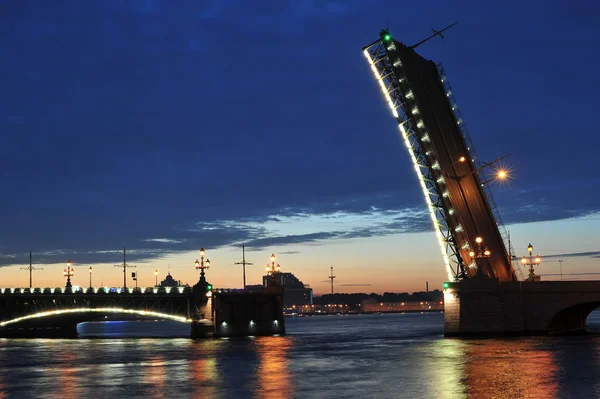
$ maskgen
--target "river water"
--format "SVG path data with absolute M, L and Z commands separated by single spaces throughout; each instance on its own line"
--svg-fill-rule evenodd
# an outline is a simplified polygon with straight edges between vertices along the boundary
M 443 337 L 443 313 L 410 314 L 298 317 L 285 319 L 288 335 L 275 337 L 193 340 L 182 337 L 189 333 L 186 325 L 167 322 L 86 323 L 79 326 L 81 335 L 106 335 L 112 338 L 44 339 L 0 339 L 0 398 L 66 398 L 77 397 L 100 398 L 140 397 L 215 398 L 559 398 L 600 398 L 600 335 L 487 339 L 451 339 Z M 593 313 L 588 320 L 590 328 L 600 330 L 600 314 Z M 160 335 L 181 336 L 181 338 L 147 338 Z

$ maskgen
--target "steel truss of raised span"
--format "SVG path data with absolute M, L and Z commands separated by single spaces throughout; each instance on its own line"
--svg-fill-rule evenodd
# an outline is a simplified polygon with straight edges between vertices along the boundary
M 419 55 L 411 48 L 393 39 L 388 31 L 382 31 L 380 40 L 364 48 L 363 51 L 393 115 L 396 119 L 403 139 L 414 165 L 432 220 L 449 279 L 454 281 L 473 276 L 477 273 L 497 278 L 501 281 L 517 281 L 512 262 L 513 256 L 506 251 L 504 227 L 489 191 L 481 182 L 487 180 L 483 175 L 482 166 L 475 153 L 463 120 L 459 113 L 451 90 L 442 69 Z M 482 237 L 491 254 L 486 258 L 476 258 L 471 255 L 477 247 L 475 237 Z

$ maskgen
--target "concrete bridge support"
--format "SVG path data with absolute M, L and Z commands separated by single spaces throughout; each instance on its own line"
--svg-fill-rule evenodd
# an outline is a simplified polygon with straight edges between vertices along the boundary
M 490 279 L 482 277 L 474 278 L 449 284 L 444 291 L 444 331 L 446 336 L 537 335 L 584 332 L 586 328 L 586 320 L 589 313 L 600 306 L 600 281 L 564 281 L 500 282 L 496 279 Z
M 214 306 L 213 310 L 214 326 L 214 337 L 251 336 L 258 336 L 280 334 L 285 334 L 285 321 L 283 315 L 283 292 L 281 287 L 268 287 L 262 292 L 218 292 L 214 294 Z

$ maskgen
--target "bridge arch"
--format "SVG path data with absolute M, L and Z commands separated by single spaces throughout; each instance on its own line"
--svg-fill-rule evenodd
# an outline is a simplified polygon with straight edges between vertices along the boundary
M 582 332 L 586 331 L 587 319 L 590 313 L 600 307 L 600 301 L 593 301 L 591 302 L 586 302 L 566 307 L 555 313 L 548 323 L 547 331 L 551 334 L 562 333 L 569 333 Z
M 120 308 L 116 307 L 103 307 L 101 308 L 81 308 L 59 309 L 35 313 L 3 321 L 0 322 L 0 327 L 8 327 L 20 323 L 39 320 L 38 319 L 61 316 L 77 316 L 75 315 L 84 316 L 87 314 L 126 314 L 147 317 L 154 317 L 164 319 L 172 320 L 184 323 L 190 323 L 193 321 L 182 316 L 171 314 L 144 310 Z

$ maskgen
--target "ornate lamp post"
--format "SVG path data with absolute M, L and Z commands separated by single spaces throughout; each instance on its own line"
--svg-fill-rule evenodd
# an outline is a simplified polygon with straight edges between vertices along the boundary
M 92 286 L 92 268 L 90 265 L 89 270 L 89 287 L 91 290 Z
M 205 270 L 209 269 L 210 267 L 210 260 L 207 258 L 205 263 L 204 258 L 205 252 L 204 248 L 200 248 L 200 254 L 201 258 L 200 263 L 197 258 L 195 262 L 195 267 L 198 271 L 199 268 L 201 272 L 200 277 L 200 281 L 205 280 Z
M 158 277 L 158 271 L 156 268 L 154 272 L 155 276 L 155 287 L 158 286 L 157 277 L 158 279 L 157 275 Z
M 74 270 L 75 269 L 71 268 L 71 264 L 70 260 L 68 260 L 66 269 L 64 269 L 63 274 L 67 279 L 66 286 L 67 288 L 71 288 L 72 286 L 71 282 L 71 278 L 74 274 Z
M 275 277 L 277 273 L 279 273 L 281 268 L 279 264 L 275 265 L 275 261 L 276 257 L 275 256 L 273 252 L 270 258 L 271 262 L 271 265 L 267 264 L 266 269 L 267 274 L 271 277 L 271 284 L 277 284 Z
M 541 258 L 538 254 L 534 259 L 532 255 L 533 249 L 533 247 L 531 243 L 530 243 L 527 248 L 529 255 L 529 259 L 526 258 L 528 257 L 523 256 L 521 260 L 522 263 L 529 266 L 529 273 L 528 277 L 526 281 L 534 281 L 535 277 L 534 270 L 534 265 L 539 265 L 541 262 Z
M 491 253 L 487 246 L 483 247 L 483 241 L 482 237 L 479 236 L 475 238 L 476 246 L 477 247 L 475 251 L 473 250 L 469 251 L 469 256 L 475 260 L 478 267 L 482 259 L 485 259 L 490 257 Z

